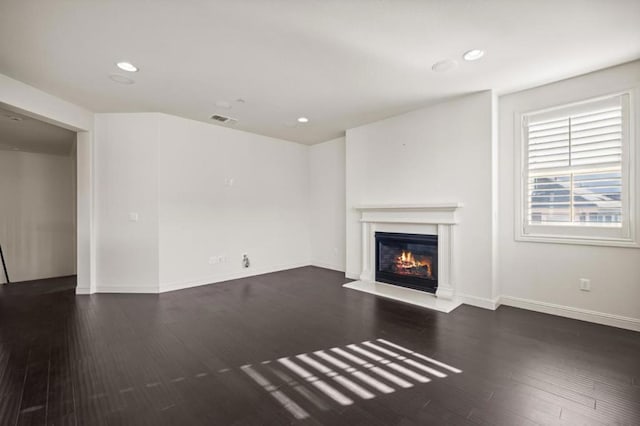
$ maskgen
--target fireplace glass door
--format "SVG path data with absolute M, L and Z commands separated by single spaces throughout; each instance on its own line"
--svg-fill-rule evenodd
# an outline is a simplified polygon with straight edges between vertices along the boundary
M 437 289 L 438 265 L 438 246 L 437 235 L 391 233 L 375 232 L 376 246 L 376 281 L 434 293 Z

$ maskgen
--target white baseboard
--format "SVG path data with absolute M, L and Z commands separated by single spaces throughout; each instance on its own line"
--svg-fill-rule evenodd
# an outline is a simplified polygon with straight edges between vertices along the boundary
M 527 299 L 508 296 L 501 296 L 500 301 L 503 305 L 515 307 L 560 316 L 620 328 L 636 331 L 640 331 L 640 319 L 611 314 L 555 304 Z
M 196 280 L 165 283 L 161 283 L 159 287 L 159 293 L 161 293 L 212 284 L 243 278 L 286 270 L 307 266 L 311 266 L 307 261 L 299 263 L 275 266 L 258 269 L 247 270 L 225 274 L 221 274 L 202 278 Z
M 461 302 L 465 304 L 482 308 L 491 310 L 495 310 L 500 306 L 500 302 L 501 298 L 492 299 L 475 296 L 463 294 L 456 294 L 455 297 Z
M 358 280 L 360 279 L 359 273 L 352 273 L 348 271 L 345 271 L 345 277 L 349 279 Z
M 321 261 L 313 261 L 312 259 L 311 265 L 340 272 L 345 272 L 345 268 L 342 266 L 337 265 L 323 262 Z
M 75 295 L 88 295 L 92 294 L 92 293 L 89 288 L 82 288 L 76 287 Z
M 95 293 L 126 293 L 149 294 L 157 294 L 158 292 L 157 286 L 110 286 L 98 285 Z
M 298 263 L 258 269 L 254 269 L 249 273 L 243 271 L 227 274 L 222 274 L 200 278 L 196 280 L 161 283 L 157 286 L 141 286 L 137 285 L 127 286 L 120 286 L 98 285 L 96 289 L 96 293 L 126 293 L 155 294 L 184 289 L 194 287 L 211 284 L 258 275 L 296 268 L 310 265 L 305 261 L 303 263 Z M 90 294 L 87 289 L 76 289 L 76 294 Z

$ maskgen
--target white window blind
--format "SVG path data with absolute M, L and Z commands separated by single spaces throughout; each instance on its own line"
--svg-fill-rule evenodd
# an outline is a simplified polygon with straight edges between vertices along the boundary
M 524 117 L 524 136 L 526 140 L 525 219 L 527 225 L 561 225 L 607 227 L 621 227 L 625 216 L 623 161 L 627 114 L 625 94 L 544 112 L 529 114 Z

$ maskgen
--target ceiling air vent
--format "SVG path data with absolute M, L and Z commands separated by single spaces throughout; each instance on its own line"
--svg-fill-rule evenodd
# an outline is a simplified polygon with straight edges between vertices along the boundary
M 238 120 L 233 118 L 216 114 L 215 114 L 210 117 L 211 119 L 220 123 L 229 124 L 227 125 L 232 125 L 236 124 Z

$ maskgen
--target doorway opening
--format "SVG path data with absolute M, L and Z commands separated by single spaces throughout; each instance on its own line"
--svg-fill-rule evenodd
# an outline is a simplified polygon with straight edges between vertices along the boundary
M 4 259 L 4 266 L 0 272 L 0 282 L 22 283 L 61 277 L 72 277 L 74 284 L 77 271 L 77 217 L 77 169 L 76 132 L 0 107 L 0 243 Z

